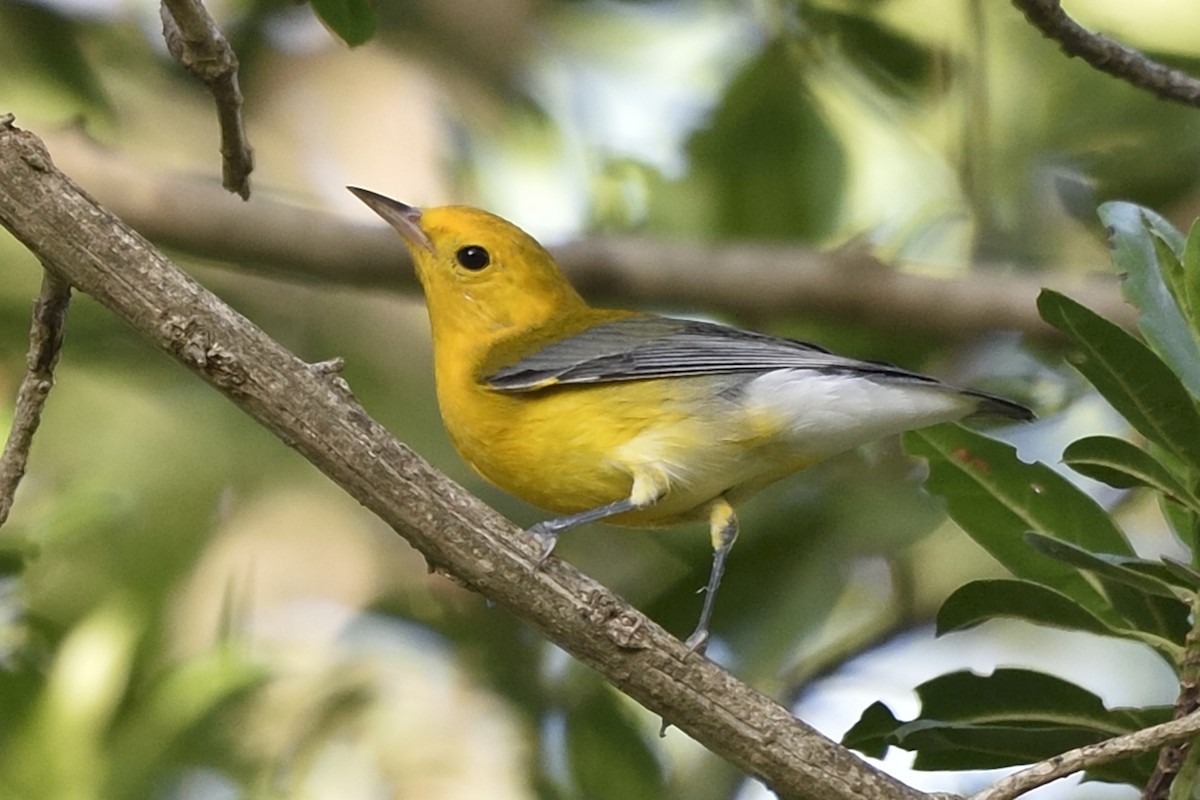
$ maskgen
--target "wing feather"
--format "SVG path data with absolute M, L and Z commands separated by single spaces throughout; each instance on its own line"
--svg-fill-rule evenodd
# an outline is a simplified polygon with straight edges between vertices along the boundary
M 529 391 L 553 385 L 606 382 L 744 372 L 765 372 L 778 369 L 809 369 L 825 373 L 846 373 L 935 385 L 940 381 L 884 363 L 859 360 L 840 356 L 812 344 L 760 334 L 711 323 L 647 316 L 626 318 L 596 326 L 542 348 L 491 374 L 486 381 L 495 389 L 512 392 Z

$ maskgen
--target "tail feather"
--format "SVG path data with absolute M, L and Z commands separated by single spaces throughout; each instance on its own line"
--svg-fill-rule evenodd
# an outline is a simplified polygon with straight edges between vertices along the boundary
M 973 390 L 963 390 L 962 394 L 978 399 L 978 406 L 971 416 L 987 416 L 1000 417 L 1023 421 L 1033 421 L 1037 416 L 1028 408 L 1020 404 L 995 395 Z

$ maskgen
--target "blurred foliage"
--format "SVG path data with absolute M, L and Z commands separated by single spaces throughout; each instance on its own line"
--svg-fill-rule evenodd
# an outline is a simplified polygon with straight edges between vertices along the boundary
M 825 687 L 816 678 L 855 675 L 855 657 L 911 631 L 956 631 L 964 662 L 922 666 L 941 673 L 968 665 L 965 657 L 997 637 L 996 615 L 1132 641 L 1172 659 L 1183 629 L 1181 599 L 1195 590 L 1187 560 L 1197 530 L 1193 420 L 1200 238 L 1183 239 L 1177 226 L 1198 216 L 1195 112 L 1149 96 L 1064 57 L 1004 3 L 825 0 L 807 3 L 417 0 L 375 4 L 363 0 L 209 2 L 237 52 L 258 168 L 254 190 L 354 214 L 343 185 L 369 180 L 418 204 L 456 200 L 496 209 L 541 237 L 598 230 L 715 241 L 748 238 L 873 248 L 898 268 L 968 275 L 972 269 L 1085 271 L 1108 269 L 1094 209 L 1103 200 L 1122 198 L 1161 209 L 1165 220 L 1127 204 L 1104 207 L 1129 300 L 1141 309 L 1144 346 L 1058 295 L 1042 299 L 1048 316 L 1078 347 L 1081 369 L 1129 424 L 1096 412 L 1095 392 L 1060 366 L 1061 352 L 1032 352 L 1001 335 L 953 350 L 914 337 L 898 337 L 869 323 L 797 318 L 778 331 L 952 378 L 992 381 L 992 389 L 1042 407 L 1045 422 L 1002 432 L 1022 457 L 959 429 L 909 437 L 953 514 L 979 545 L 945 526 L 938 501 L 918 489 L 922 475 L 892 442 L 847 455 L 770 489 L 740 512 L 745 532 L 732 556 L 709 651 L 756 687 L 818 711 Z M 298 457 L 101 310 L 79 297 L 72 310 L 57 386 L 0 549 L 0 795 L 17 797 L 754 797 L 757 789 L 504 614 L 426 570 L 404 544 Z M 0 111 L 43 134 L 74 123 L 147 169 L 217 176 L 211 101 L 166 57 L 154 4 L 0 0 Z M 541 514 L 479 481 L 456 457 L 437 422 L 423 312 L 415 302 L 239 275 L 177 255 L 204 283 L 310 362 L 342 355 L 348 380 L 367 409 L 419 452 L 523 525 Z M 918 686 L 923 715 L 908 724 L 874 705 L 848 738 L 868 752 L 912 746 L 921 766 L 961 769 L 1015 762 L 1161 717 L 1172 683 L 1138 700 L 1105 698 L 1033 668 L 905 680 L 905 669 L 888 669 L 898 686 L 869 685 L 872 699 Z M 701 527 L 637 534 L 608 528 L 565 538 L 558 551 L 668 627 L 685 633 L 698 609 L 711 549 Z M 0 238 L 0 387 L 15 393 L 39 266 L 12 239 Z M 1172 32 L 1200 25 L 1195 9 L 1143 11 L 1125 23 L 1156 56 L 1193 69 L 1200 53 Z M 1028 715 L 1050 696 L 1077 718 L 1058 729 Z M 1033 458 L 1069 466 L 1111 487 L 1067 480 Z M 920 646 L 884 648 L 897 665 L 922 662 Z M 1138 780 L 1147 767 L 1138 760 L 1096 777 Z M 829 733 L 841 733 L 865 702 L 827 718 Z M 1137 661 L 1117 698 L 1148 689 Z M 1084 24 L 1109 12 L 1102 2 L 1072 4 Z M 1089 665 L 1120 684 L 1122 659 Z M 1014 636 L 1009 663 L 1026 663 L 1028 640 Z M 995 696 L 1005 707 L 968 706 L 956 698 Z M 1084 669 L 1061 652 L 1060 671 Z

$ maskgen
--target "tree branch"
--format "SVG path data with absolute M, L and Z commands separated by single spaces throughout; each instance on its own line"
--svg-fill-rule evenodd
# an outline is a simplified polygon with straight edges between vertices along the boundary
M 862 248 L 829 253 L 792 245 L 697 244 L 628 238 L 588 239 L 552 249 L 571 281 L 592 301 L 711 310 L 758 321 L 800 314 L 862 322 L 880 330 L 958 339 L 1009 329 L 1043 340 L 1058 336 L 1037 314 L 1035 300 L 1043 285 L 1066 292 L 1098 313 L 1132 330 L 1136 324 L 1136 311 L 1121 299 L 1114 275 L 1088 281 L 1052 275 L 1012 274 L 985 267 L 964 278 L 948 279 L 906 274 L 882 264 Z M 361 224 L 258 196 L 249 205 L 235 204 L 211 182 L 153 175 L 77 136 L 58 136 L 53 142 L 57 160 L 103 203 L 153 241 L 170 248 L 277 276 L 322 281 L 361 288 L 417 291 L 415 277 L 391 230 L 380 224 Z
M 1046 36 L 1058 42 L 1067 56 L 1078 56 L 1096 69 L 1122 79 L 1138 88 L 1150 91 L 1162 99 L 1200 107 L 1200 81 L 1180 71 L 1161 64 L 1132 49 L 1082 27 L 1062 10 L 1060 0 L 1012 0 L 1013 4 L 1022 11 L 1029 22 Z
M 30 334 L 30 346 L 26 361 L 26 372 L 18 389 L 12 425 L 0 459 L 0 528 L 7 521 L 19 483 L 24 475 L 33 438 L 40 423 L 42 411 L 54 382 L 53 372 L 62 346 L 66 316 L 70 299 L 70 286 L 48 271 L 44 273 L 38 300 L 35 304 Z M 4 118 L 0 118 L 0 125 L 4 125 Z
M 223 188 L 240 195 L 245 201 L 250 195 L 249 176 L 253 169 L 253 153 L 247 139 L 242 116 L 243 99 L 238 82 L 238 60 L 232 48 L 199 0 L 162 0 L 160 11 L 164 38 L 169 52 L 179 63 L 206 86 L 215 99 L 221 136 Z
M 917 800 L 926 796 L 880 772 L 794 718 L 788 711 L 700 656 L 602 586 L 556 558 L 537 568 L 538 547 L 514 526 L 440 474 L 368 416 L 339 381 L 301 361 L 174 266 L 138 234 L 90 198 L 53 165 L 40 140 L 0 117 L 0 221 L 53 272 L 89 295 L 224 394 L 395 529 L 443 573 L 494 600 L 605 677 L 609 682 L 713 751 L 772 787 L 781 797 L 810 800 L 891 799 Z
M 1194 738 L 1200 734 L 1200 711 L 1185 717 L 1098 743 L 1071 750 L 1004 778 L 989 788 L 972 796 L 969 800 L 1011 800 L 1031 790 L 1071 774 L 1145 752 L 1156 750 L 1166 745 Z

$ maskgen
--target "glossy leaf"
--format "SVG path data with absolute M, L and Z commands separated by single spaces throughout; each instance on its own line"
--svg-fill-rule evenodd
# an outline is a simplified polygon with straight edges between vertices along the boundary
M 1193 399 L 1179 379 L 1153 351 L 1125 331 L 1074 301 L 1056 292 L 1044 289 L 1038 299 L 1038 308 L 1043 318 L 1066 335 L 1080 351 L 1073 363 L 1096 388 L 1136 430 L 1163 447 L 1195 471 L 1200 472 L 1200 418 Z
M 1182 258 L 1183 272 L 1183 294 L 1186 300 L 1189 311 L 1187 319 L 1195 339 L 1200 340 L 1200 218 L 1192 226 L 1187 238 Z
M 310 0 L 314 10 L 323 23 L 335 34 L 351 47 L 365 43 L 374 36 L 378 21 L 377 14 L 374 4 L 371 0 Z
M 1161 272 L 1154 242 L 1156 237 L 1165 242 L 1177 257 L 1184 253 L 1185 245 L 1182 235 L 1160 216 L 1149 210 L 1127 202 L 1110 202 L 1102 205 L 1097 212 L 1109 230 L 1113 264 L 1124 276 L 1121 286 L 1125 298 L 1140 310 L 1139 327 L 1148 344 L 1166 361 L 1194 396 L 1200 396 L 1200 348 L 1180 308 L 1176 303 Z
M 1186 505 L 1200 512 L 1200 500 L 1190 493 L 1168 468 L 1148 452 L 1125 440 L 1107 436 L 1092 436 L 1075 441 L 1066 448 L 1062 458 L 1063 462 L 1079 473 L 1117 488 L 1147 487 Z
M 937 614 L 936 627 L 938 635 L 972 628 L 986 621 L 1000 617 L 1016 618 L 1036 624 L 1082 631 L 1099 635 L 1141 638 L 1136 633 L 1114 627 L 1098 617 L 1068 596 L 1036 583 L 1018 580 L 999 579 L 972 581 L 953 592 L 942 605 Z
M 1011 446 L 957 426 L 944 425 L 905 434 L 905 449 L 911 454 L 926 458 L 930 465 L 929 489 L 945 498 L 950 515 L 975 540 L 1018 577 L 1040 583 L 1066 595 L 1092 613 L 1115 625 L 1121 624 L 1104 596 L 1075 569 L 1035 551 L 1024 542 L 1024 534 L 1031 530 L 1077 544 L 1091 550 L 1134 555 L 1128 543 L 1106 512 L 1087 495 L 1044 464 L 1020 462 Z
M 1113 605 L 1133 626 L 1157 638 L 1150 642 L 1173 662 L 1180 653 L 1177 648 L 1188 634 L 1188 604 L 1179 599 L 1174 588 L 1181 582 L 1162 562 L 1102 553 L 1091 553 L 1082 548 L 1049 537 L 1031 533 L 1026 535 L 1026 540 L 1041 552 L 1096 575 Z
M 1060 540 L 1034 533 L 1028 533 L 1026 539 L 1032 547 L 1058 560 L 1125 584 L 1144 593 L 1167 598 L 1176 598 L 1170 582 L 1164 580 L 1158 570 L 1135 569 L 1133 565 L 1160 567 L 1165 574 L 1164 565 L 1133 558 L 1123 558 L 1106 554 L 1097 554 Z
M 869 707 L 842 740 L 842 744 L 880 758 L 891 745 L 918 752 L 913 765 L 918 769 L 945 770 L 991 768 L 1030 763 L 1076 747 L 1140 729 L 1170 717 L 1170 708 L 1134 709 L 1107 709 L 1096 694 L 1055 676 L 1026 669 L 998 669 L 989 676 L 962 671 L 939 676 L 916 688 L 921 704 L 920 716 L 909 722 L 900 721 L 880 702 Z M 1127 760 L 1092 774 L 1095 778 L 1140 784 L 1149 776 L 1154 757 Z

